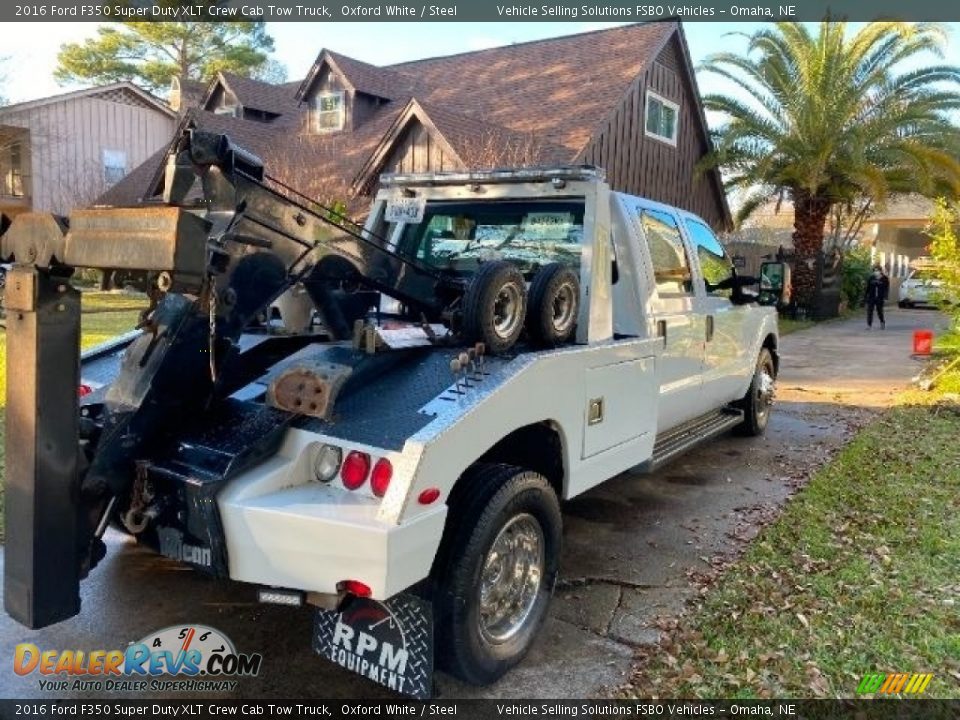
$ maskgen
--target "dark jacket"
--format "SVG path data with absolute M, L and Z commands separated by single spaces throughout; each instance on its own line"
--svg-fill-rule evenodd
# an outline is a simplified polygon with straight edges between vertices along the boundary
M 889 280 L 886 274 L 877 279 L 872 273 L 866 283 L 865 301 L 868 303 L 882 303 L 888 298 L 889 290 Z

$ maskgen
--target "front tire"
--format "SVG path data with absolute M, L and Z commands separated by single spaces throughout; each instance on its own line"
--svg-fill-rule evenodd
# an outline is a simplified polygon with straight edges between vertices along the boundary
M 763 435 L 769 421 L 770 410 L 773 404 L 775 392 L 776 367 L 769 349 L 763 348 L 759 354 L 754 375 L 746 395 L 739 403 L 739 407 L 744 411 L 744 421 L 734 429 L 738 434 L 755 437 Z
M 469 684 L 484 685 L 494 682 L 522 660 L 532 644 L 546 616 L 558 572 L 562 522 L 558 499 L 548 481 L 541 475 L 512 466 L 480 464 L 469 470 L 455 490 L 441 547 L 434 567 L 437 659 L 441 668 Z

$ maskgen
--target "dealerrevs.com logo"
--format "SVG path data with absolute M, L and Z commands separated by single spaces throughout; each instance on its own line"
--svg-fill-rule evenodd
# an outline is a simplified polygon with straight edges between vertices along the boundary
M 170 626 L 151 634 L 121 650 L 43 650 L 31 643 L 17 644 L 14 654 L 14 672 L 19 676 L 39 675 L 39 689 L 53 691 L 77 690 L 100 691 L 233 691 L 239 682 L 232 678 L 256 676 L 260 670 L 263 655 L 238 653 L 232 641 L 220 631 L 204 625 Z

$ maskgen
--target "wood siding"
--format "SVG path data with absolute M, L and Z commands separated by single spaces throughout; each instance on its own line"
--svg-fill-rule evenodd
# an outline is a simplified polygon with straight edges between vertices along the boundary
M 123 91 L 107 96 L 91 95 L 38 105 L 20 110 L 0 111 L 0 125 L 25 128 L 30 136 L 23 146 L 25 191 L 33 210 L 67 215 L 75 207 L 90 204 L 108 188 L 104 167 L 104 151 L 118 151 L 125 154 L 125 172 L 129 173 L 170 141 L 176 126 L 177 118 L 148 104 L 130 92 Z
M 695 166 L 709 149 L 702 135 L 695 88 L 682 70 L 681 51 L 677 38 L 673 36 L 660 54 L 634 82 L 626 94 L 581 153 L 579 161 L 605 168 L 611 188 L 677 206 L 699 215 L 717 230 L 723 229 L 725 221 L 720 191 L 714 178 L 708 174 L 696 175 Z M 677 140 L 676 146 L 646 135 L 644 126 L 646 94 L 649 90 L 679 105 Z
M 402 135 L 398 137 L 391 152 L 384 163 L 382 173 L 436 172 L 461 169 L 459 162 L 445 153 L 441 144 L 432 135 L 429 129 L 416 119 L 412 119 Z
M 353 98 L 351 111 L 351 116 L 352 128 L 355 129 L 359 127 L 369 119 L 376 111 L 381 106 L 388 101 L 363 93 L 356 93 Z

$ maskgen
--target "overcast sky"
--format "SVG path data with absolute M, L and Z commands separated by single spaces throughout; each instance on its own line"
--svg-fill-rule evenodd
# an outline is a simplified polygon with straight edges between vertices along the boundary
M 321 48 L 327 48 L 377 65 L 479 49 L 609 27 L 616 24 L 573 22 L 548 23 L 268 23 L 268 31 L 275 38 L 277 59 L 287 67 L 289 80 L 303 78 Z M 96 25 L 92 23 L 4 23 L 1 54 L 9 58 L 2 68 L 6 78 L 2 93 L 13 103 L 66 91 L 51 78 L 61 43 L 81 40 L 95 34 Z M 743 49 L 745 40 L 728 34 L 734 32 L 749 32 L 760 25 L 749 23 L 685 23 L 685 30 L 695 64 L 714 51 Z M 960 66 L 960 23 L 949 23 L 951 33 L 947 61 Z

